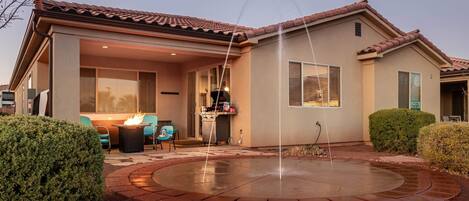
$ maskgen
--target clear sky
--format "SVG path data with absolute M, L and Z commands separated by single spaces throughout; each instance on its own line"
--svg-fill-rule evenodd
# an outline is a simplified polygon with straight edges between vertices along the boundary
M 76 2 L 139 10 L 151 11 L 201 17 L 221 21 L 236 23 L 238 16 L 242 13 L 239 24 L 254 27 L 270 24 L 301 16 L 295 6 L 296 1 L 304 15 L 322 11 L 353 3 L 353 0 L 249 0 L 243 12 L 241 10 L 243 0 L 72 0 Z M 469 5 L 469 0 L 369 0 L 370 4 L 389 20 L 404 31 L 409 31 L 419 28 L 421 32 L 446 53 L 451 56 L 469 58 L 469 13 L 467 9 Z M 16 21 L 7 28 L 0 30 L 0 84 L 8 83 L 12 72 L 31 11 L 31 8 L 27 8 L 21 14 L 23 21 Z

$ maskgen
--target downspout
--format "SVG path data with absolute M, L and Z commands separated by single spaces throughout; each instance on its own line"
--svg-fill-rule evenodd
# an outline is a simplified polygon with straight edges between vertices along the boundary
M 49 91 L 48 95 L 47 104 L 49 107 L 47 107 L 47 116 L 52 117 L 53 111 L 53 107 L 52 103 L 53 95 L 52 97 L 53 91 L 53 40 L 52 36 L 46 33 L 43 33 L 37 30 L 36 25 L 36 23 L 33 19 L 33 29 L 34 33 L 36 33 L 41 36 L 48 39 L 49 41 L 49 53 L 48 57 L 49 61 Z

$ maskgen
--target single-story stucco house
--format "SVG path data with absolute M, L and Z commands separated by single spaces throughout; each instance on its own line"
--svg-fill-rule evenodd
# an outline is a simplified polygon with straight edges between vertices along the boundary
M 389 108 L 409 108 L 425 111 L 440 116 L 440 68 L 452 67 L 452 60 L 418 31 L 404 32 L 388 21 L 364 0 L 339 8 L 259 28 L 247 27 L 192 17 L 130 10 L 48 0 L 36 1 L 11 79 L 10 88 L 16 92 L 16 113 L 28 113 L 30 109 L 27 96 L 27 89 L 32 88 L 38 92 L 51 89 L 51 117 L 78 122 L 80 115 L 84 115 L 101 124 L 124 119 L 138 112 L 156 114 L 162 119 L 171 121 L 177 125 L 183 138 L 200 139 L 200 112 L 202 107 L 211 104 L 210 92 L 217 88 L 217 83 L 223 83 L 222 88 L 230 93 L 231 103 L 236 109 L 236 114 L 231 117 L 231 135 L 235 142 L 243 136 L 241 146 L 251 147 L 278 146 L 280 129 L 282 134 L 282 143 L 286 145 L 314 143 L 317 133 L 316 121 L 326 126 L 332 143 L 369 142 L 368 127 L 368 115 L 378 110 Z M 227 52 L 227 71 L 224 77 L 220 76 Z M 327 137 L 323 134 L 319 139 L 320 144 L 326 142 Z M 232 47 L 228 50 L 231 39 Z

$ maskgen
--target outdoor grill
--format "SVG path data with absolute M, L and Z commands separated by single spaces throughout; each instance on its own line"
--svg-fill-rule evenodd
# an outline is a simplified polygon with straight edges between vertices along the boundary
M 144 135 L 143 130 L 145 126 L 148 126 L 148 124 L 126 125 L 122 124 L 116 124 L 118 125 L 113 125 L 119 128 L 119 150 L 124 153 L 143 152 L 144 150 Z

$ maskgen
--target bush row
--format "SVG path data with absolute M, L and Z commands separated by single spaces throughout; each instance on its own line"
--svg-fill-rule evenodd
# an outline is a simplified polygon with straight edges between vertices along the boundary
M 389 109 L 385 110 L 381 110 L 374 113 L 369 116 L 369 126 L 371 142 L 372 142 L 375 150 L 380 151 L 386 151 L 396 153 L 410 153 L 412 154 L 417 152 L 417 138 L 421 127 L 431 124 L 435 122 L 435 116 L 432 114 L 424 112 L 405 109 Z
M 431 163 L 449 171 L 453 173 L 469 176 L 469 125 L 466 123 L 438 123 L 421 128 L 418 140 L 418 150 L 420 155 Z

